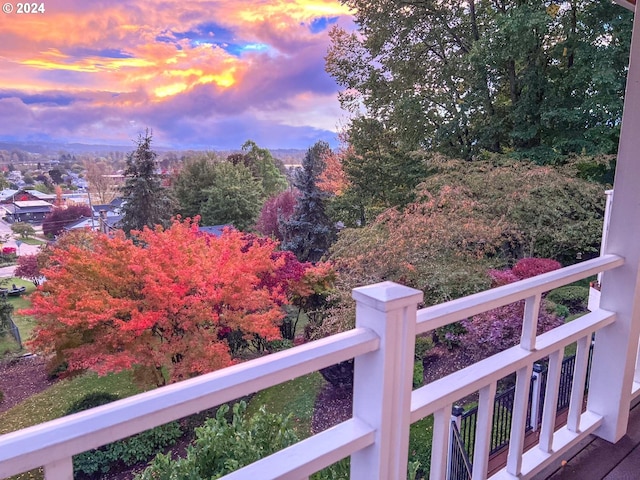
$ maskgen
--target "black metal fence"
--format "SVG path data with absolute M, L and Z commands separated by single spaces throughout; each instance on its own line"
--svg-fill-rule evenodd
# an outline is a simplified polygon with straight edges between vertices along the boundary
M 471 480 L 472 476 L 472 465 L 463 441 L 462 441 L 458 427 L 455 421 L 451 421 L 451 428 L 452 432 L 451 439 L 451 444 L 448 477 L 449 480 Z
M 490 455 L 497 453 L 508 445 L 510 437 L 513 407 L 515 396 L 515 386 L 511 386 L 495 396 L 491 440 L 491 446 Z M 548 371 L 546 363 L 536 364 L 537 375 L 532 376 L 530 389 L 526 423 L 527 433 L 541 424 L 543 411 L 541 407 L 544 402 Z M 454 428 L 471 465 L 473 461 L 473 452 L 476 436 L 478 407 L 476 406 L 463 413 L 460 419 L 460 428 Z M 569 407 L 575 367 L 575 354 L 563 359 L 561 370 L 559 392 L 556 413 L 561 412 Z M 534 395 L 538 395 L 537 403 L 540 407 L 537 411 L 536 420 L 532 422 Z M 585 394 L 588 387 L 588 382 L 591 366 L 592 346 L 589 353 L 589 359 L 587 367 L 587 381 L 585 387 Z M 463 480 L 464 476 L 459 477 L 451 476 L 450 479 Z M 535 388 L 536 382 L 540 382 L 539 388 Z M 452 451 L 456 449 L 452 447 Z

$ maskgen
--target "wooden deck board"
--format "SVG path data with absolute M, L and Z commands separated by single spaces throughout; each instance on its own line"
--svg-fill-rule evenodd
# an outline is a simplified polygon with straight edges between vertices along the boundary
M 573 480 L 577 479 L 594 480 L 635 480 L 640 479 L 640 406 L 636 406 L 631 411 L 627 434 L 615 445 L 594 436 L 584 449 L 568 460 L 566 464 L 547 478 L 551 480 Z

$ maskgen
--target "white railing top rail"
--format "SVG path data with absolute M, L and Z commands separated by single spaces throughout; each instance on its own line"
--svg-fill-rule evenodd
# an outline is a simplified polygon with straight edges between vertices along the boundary
M 477 391 L 483 387 L 509 375 L 526 365 L 530 365 L 556 351 L 613 323 L 616 317 L 614 313 L 603 310 L 597 310 L 568 323 L 564 324 L 537 337 L 536 349 L 532 351 L 524 349 L 517 345 L 471 365 L 413 391 L 412 395 L 411 418 L 412 423 Z
M 598 273 L 616 268 L 624 264 L 624 259 L 616 255 L 605 255 L 593 259 L 517 282 L 488 290 L 440 304 L 421 309 L 417 314 L 417 321 L 416 334 L 421 334 L 493 309 L 521 300 L 532 297 Z
M 378 349 L 380 340 L 374 332 L 365 328 L 356 329 L 214 372 L 124 399 L 87 411 L 64 417 L 38 425 L 0 436 L 0 476 L 9 476 L 42 466 L 44 462 L 51 463 L 132 435 L 221 404 Z M 314 437 L 322 445 L 323 439 L 330 438 L 336 449 L 370 437 L 371 432 L 348 425 L 339 430 L 344 434 L 351 432 L 356 435 L 353 439 L 345 438 L 339 443 L 329 434 Z

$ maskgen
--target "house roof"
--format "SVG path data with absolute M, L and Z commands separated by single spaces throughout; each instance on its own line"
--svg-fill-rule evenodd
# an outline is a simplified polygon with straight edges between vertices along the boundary
M 50 203 L 43 200 L 30 200 L 28 201 L 15 201 L 14 204 L 19 208 L 45 207 L 49 207 L 50 208 L 54 206 Z
M 0 191 L 0 201 L 3 201 L 9 199 L 15 195 L 18 191 L 19 190 L 9 189 L 4 189 Z
M 65 226 L 64 229 L 68 231 L 73 230 L 89 228 L 90 229 L 97 227 L 97 221 L 94 219 L 86 217 L 82 217 L 71 224 Z
M 27 193 L 40 200 L 53 200 L 57 199 L 55 194 L 50 194 L 44 193 L 34 189 L 25 189 L 24 192 Z
M 110 203 L 111 206 L 118 208 L 122 206 L 124 202 L 124 199 L 120 197 L 116 197 L 118 198 L 114 198 Z
M 122 215 L 113 215 L 111 216 L 107 216 L 104 220 L 107 226 L 114 229 L 119 228 L 119 224 L 122 219 Z
M 225 228 L 229 228 L 233 229 L 234 227 L 232 225 L 228 224 L 223 224 L 225 225 L 204 226 L 200 226 L 199 229 L 200 232 L 205 233 L 219 237 L 221 236 Z
M 98 215 L 101 211 L 105 211 L 107 214 L 107 216 L 111 216 L 116 214 L 115 211 L 119 208 L 115 206 L 110 204 L 99 204 L 97 205 L 92 205 L 92 209 L 95 215 Z

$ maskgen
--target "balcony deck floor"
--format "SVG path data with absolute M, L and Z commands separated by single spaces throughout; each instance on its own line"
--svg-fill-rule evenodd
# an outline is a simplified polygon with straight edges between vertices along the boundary
M 631 409 L 627 434 L 615 445 L 596 437 L 592 437 L 591 441 L 562 467 L 548 477 L 548 480 L 640 480 L 640 404 Z

